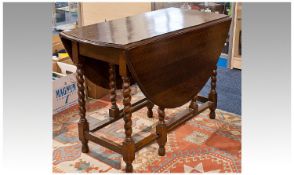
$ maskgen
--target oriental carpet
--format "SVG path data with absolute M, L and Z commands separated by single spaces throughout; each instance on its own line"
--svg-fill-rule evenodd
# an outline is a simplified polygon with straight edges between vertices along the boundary
M 157 154 L 158 144 L 154 142 L 136 153 L 136 157 L 133 163 L 135 173 L 202 173 L 206 172 L 217 173 L 241 173 L 241 120 L 240 116 L 220 110 L 216 110 L 216 119 L 212 120 L 208 118 L 209 110 L 207 110 L 196 116 L 168 134 L 168 140 L 166 146 L 166 155 L 162 157 Z M 53 116 L 53 173 L 117 173 L 124 172 L 124 163 L 120 155 L 108 149 L 93 143 L 89 142 L 90 153 L 85 154 L 81 152 L 81 146 L 78 137 L 77 123 L 79 119 L 78 112 L 78 106 L 76 105 Z M 134 140 L 139 140 L 150 133 L 155 131 L 156 122 L 158 122 L 157 107 L 153 108 L 154 118 L 147 118 L 147 109 L 145 108 L 133 113 L 133 136 Z M 98 100 L 89 100 L 87 106 L 87 118 L 90 124 L 90 129 L 107 117 L 110 104 L 108 95 L 103 98 Z M 94 133 L 97 135 L 106 137 L 119 143 L 123 141 L 124 137 L 123 120 L 121 119 Z M 180 108 L 170 109 L 166 109 L 166 119 L 172 118 L 180 111 L 188 108 L 188 103 Z M 145 97 L 137 87 L 132 87 L 132 103 Z M 121 100 L 122 96 L 120 91 L 118 91 L 118 106 L 122 108 Z

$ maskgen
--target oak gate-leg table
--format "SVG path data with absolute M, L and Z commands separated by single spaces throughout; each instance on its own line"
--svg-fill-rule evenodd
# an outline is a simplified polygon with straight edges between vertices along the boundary
M 122 155 L 126 165 L 125 172 L 133 172 L 132 162 L 135 158 L 135 152 L 156 140 L 159 146 L 158 153 L 161 157 L 165 155 L 165 145 L 167 141 L 167 133 L 208 108 L 210 109 L 210 118 L 214 120 L 217 103 L 216 80 L 216 63 L 223 47 L 230 27 L 231 18 L 225 15 L 173 8 L 168 8 L 119 19 L 85 26 L 66 32 L 61 32 L 60 37 L 66 49 L 77 68 L 77 75 L 80 119 L 78 124 L 79 138 L 82 144 L 82 153 L 89 152 L 88 141 L 96 143 Z M 109 110 L 109 118 L 100 125 L 90 130 L 86 115 L 84 87 L 85 76 L 97 85 L 110 89 L 111 108 Z M 153 117 L 152 110 L 154 105 L 158 106 L 159 121 L 156 127 L 156 133 L 152 133 L 136 143 L 132 137 L 132 113 L 144 107 L 148 108 L 147 117 Z M 122 118 L 124 119 L 125 139 L 121 145 L 106 138 L 93 136 L 92 133 Z M 178 107 L 183 105 L 190 101 L 190 109 L 178 117 L 165 121 L 165 109 Z M 131 104 L 131 91 L 130 86 L 136 83 L 147 98 Z M 211 76 L 211 88 L 208 98 L 197 95 Z M 123 103 L 124 107 L 121 111 L 116 104 L 116 88 L 123 88 Z M 202 102 L 202 105 L 198 106 L 197 101 Z

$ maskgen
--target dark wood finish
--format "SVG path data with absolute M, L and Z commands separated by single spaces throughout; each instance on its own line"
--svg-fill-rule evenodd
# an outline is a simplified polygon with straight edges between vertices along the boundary
M 135 152 L 156 140 L 159 146 L 158 152 L 161 156 L 165 155 L 165 147 L 168 132 L 183 124 L 206 109 L 210 108 L 210 118 L 215 118 L 215 110 L 217 106 L 216 81 L 216 64 L 229 30 L 231 20 L 228 16 L 224 15 L 172 8 L 168 8 L 120 19 L 77 28 L 69 32 L 60 33 L 61 40 L 77 68 L 77 75 L 80 111 L 79 132 L 79 137 L 82 143 L 82 152 L 89 152 L 88 140 L 101 145 L 121 154 L 126 164 L 125 172 L 133 172 L 132 162 L 135 158 Z M 92 136 L 89 132 L 89 125 L 86 119 L 85 97 L 83 84 L 84 80 L 83 76 L 99 86 L 110 89 L 111 107 L 109 111 L 109 118 L 92 128 L 90 132 L 94 132 L 122 118 L 124 119 L 125 139 L 121 145 L 101 137 Z M 156 127 L 156 132 L 135 143 L 132 137 L 132 113 L 147 106 L 147 117 L 153 117 L 152 109 L 154 105 L 158 106 L 159 121 Z M 165 116 L 164 109 L 177 107 L 191 101 L 190 109 L 165 122 Z M 130 86 L 136 82 L 147 98 L 131 104 L 131 91 Z M 197 95 L 207 81 L 211 76 L 211 90 L 208 98 Z M 115 90 L 123 88 L 123 109 L 119 110 L 116 104 L 116 97 Z M 205 104 L 198 106 L 197 101 Z
M 123 85 L 123 95 L 124 113 L 124 117 L 125 125 L 124 123 L 125 135 L 125 139 L 123 143 L 122 154 L 123 152 L 123 160 L 125 161 L 126 165 L 126 172 L 132 172 L 133 170 L 133 168 L 132 163 L 135 158 L 135 144 L 132 138 L 132 121 L 131 116 L 132 118 L 131 107 L 131 94 L 130 83 L 129 79 L 125 73 L 122 73 Z
M 195 95 L 192 99 L 190 104 L 189 107 L 191 109 L 195 111 L 198 111 L 198 106 L 197 101 L 198 95 Z
M 99 23 L 78 28 L 66 33 L 66 37 L 72 40 L 76 40 L 82 43 L 105 47 L 127 49 L 153 42 L 156 40 L 165 38 L 179 34 L 179 30 L 185 29 L 189 31 L 194 29 L 196 27 L 225 18 L 229 18 L 227 16 L 222 14 L 206 13 L 201 12 L 193 10 L 186 10 L 175 8 L 167 8 L 124 18 Z
M 147 109 L 147 115 L 149 118 L 153 118 L 153 113 L 152 108 L 153 110 L 154 104 L 151 102 L 149 102 L 147 106 L 148 111 Z
M 165 115 L 164 108 L 160 107 L 158 109 L 159 121 L 156 127 L 156 132 L 158 136 L 157 141 L 157 142 L 159 146 L 158 153 L 160 156 L 164 156 L 165 154 L 165 145 L 167 141 L 167 128 L 165 122 Z
M 191 31 L 181 33 L 177 35 L 162 39 L 160 42 L 153 42 L 132 49 L 127 52 L 128 57 L 127 62 L 131 73 L 142 91 L 149 100 L 156 105 L 166 108 L 171 108 L 178 107 L 186 103 L 201 90 L 209 78 L 211 71 L 216 63 L 223 47 L 230 26 L 230 22 L 229 18 L 225 20 L 223 18 L 221 21 L 200 26 Z
M 109 116 L 113 118 L 115 118 L 119 117 L 119 111 L 118 107 L 116 103 L 116 91 L 115 74 L 115 68 L 113 64 L 110 64 L 109 67 L 109 81 L 110 93 L 111 107 L 109 110 Z
M 204 13 L 191 10 L 184 10 L 173 8 L 169 8 L 127 18 L 100 23 L 76 29 L 70 32 L 60 34 L 66 49 L 71 48 L 68 46 L 72 40 L 80 42 L 81 55 L 95 59 L 87 59 L 87 68 L 85 74 L 90 80 L 105 88 L 108 88 L 107 76 L 108 65 L 104 64 L 105 61 L 118 65 L 118 57 L 122 52 L 127 51 L 130 58 L 127 57 L 129 69 L 133 72 L 129 76 L 132 84 L 133 75 L 140 87 L 147 97 L 156 105 L 166 107 L 177 107 L 189 101 L 202 84 L 197 82 L 206 82 L 207 80 L 208 71 L 197 79 L 189 80 L 189 76 L 201 73 L 199 70 L 209 70 L 216 61 L 224 42 L 229 29 L 231 19 L 225 15 Z M 189 65 L 195 68 L 192 72 L 187 69 L 179 71 L 179 75 L 173 79 L 167 71 L 173 67 L 184 66 L 189 63 L 175 63 L 163 68 L 166 62 L 174 62 L 188 56 L 192 59 Z M 195 84 L 195 80 L 200 86 L 193 91 L 184 92 L 178 90 L 189 83 L 186 89 Z M 147 72 L 154 72 L 155 75 L 149 75 L 146 77 L 142 75 L 136 70 L 146 66 L 150 70 L 144 70 Z M 153 83 L 149 80 L 161 73 L 158 79 L 164 79 L 163 83 L 153 87 Z M 179 83 L 179 81 L 186 81 L 181 87 L 169 86 L 166 92 L 168 95 L 161 95 L 162 91 L 166 86 Z M 156 48 L 152 51 L 158 51 L 157 56 L 150 55 L 142 56 L 152 48 Z M 189 53 L 192 49 L 194 55 L 181 55 L 181 53 Z M 159 15 L 162 23 L 158 27 L 158 17 Z M 160 63 L 164 64 L 153 64 L 159 60 L 158 55 L 160 56 Z M 119 89 L 121 86 L 121 81 L 117 81 Z M 170 49 L 156 49 L 162 47 L 167 47 Z M 134 64 L 138 61 L 145 64 Z M 182 43 L 180 48 L 178 44 L 172 43 Z M 196 62 L 204 64 L 197 64 L 195 67 Z M 179 17 L 174 17 L 173 13 Z M 165 70 L 165 75 L 161 72 Z M 160 104 L 165 102 L 170 104 Z M 209 60 L 213 63 L 208 64 Z M 197 60 L 192 58 L 198 57 Z M 169 50 L 169 54 L 165 53 Z
M 216 86 L 217 76 L 216 78 L 217 74 L 217 68 L 215 65 L 211 75 L 211 89 L 209 95 L 209 101 L 212 101 L 213 102 L 213 106 L 212 104 L 209 109 L 210 109 L 210 113 L 209 115 L 211 119 L 215 119 L 215 112 L 217 105 L 217 97 Z
M 98 47 L 87 43 L 81 43 L 80 48 L 80 54 L 87 57 L 92 58 L 113 64 L 118 64 L 118 58 L 121 53 L 122 50 L 119 49 L 109 48 Z
M 85 135 L 85 134 L 89 132 L 89 126 L 88 122 L 86 118 L 86 109 L 85 105 L 86 105 L 85 99 L 85 95 L 84 90 L 85 92 L 84 81 L 84 75 L 83 60 L 79 60 L 77 66 L 77 74 L 76 79 L 77 77 L 78 94 L 79 110 L 80 119 L 78 123 L 78 126 L 79 138 L 82 144 L 82 152 L 85 153 L 89 152 L 88 141 L 88 140 Z M 73 58 L 76 59 L 78 58 L 78 43 L 73 42 Z

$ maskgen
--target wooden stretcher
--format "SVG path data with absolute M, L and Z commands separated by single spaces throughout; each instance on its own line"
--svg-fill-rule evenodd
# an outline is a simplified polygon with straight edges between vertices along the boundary
M 133 172 L 132 162 L 135 158 L 135 152 L 157 139 L 159 147 L 158 154 L 164 156 L 168 132 L 175 128 L 206 109 L 210 108 L 210 118 L 214 119 L 217 104 L 216 81 L 216 64 L 225 42 L 230 26 L 231 18 L 225 15 L 173 8 L 168 8 L 110 21 L 91 25 L 60 33 L 61 39 L 72 60 L 77 66 L 77 75 L 80 112 L 79 131 L 79 137 L 82 144 L 82 152 L 87 153 L 89 140 L 121 154 L 126 164 L 126 172 Z M 96 127 L 90 130 L 86 115 L 84 87 L 84 76 L 99 86 L 110 89 L 111 107 L 109 111 L 109 118 Z M 148 108 L 148 117 L 153 117 L 152 109 L 154 105 L 158 106 L 159 121 L 156 127 L 156 132 L 137 142 L 132 139 L 132 113 L 144 107 Z M 125 122 L 125 140 L 121 145 L 106 138 L 96 137 L 92 133 L 122 118 Z M 166 122 L 164 109 L 178 107 L 190 101 L 190 110 Z M 136 83 L 147 98 L 131 104 L 131 94 L 130 86 Z M 197 95 L 211 76 L 211 88 L 208 98 Z M 116 102 L 116 89 L 123 88 L 123 109 L 118 108 Z M 198 107 L 197 101 L 204 103 Z

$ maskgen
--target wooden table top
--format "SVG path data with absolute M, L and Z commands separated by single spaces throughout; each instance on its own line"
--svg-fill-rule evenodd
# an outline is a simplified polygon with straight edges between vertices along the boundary
M 68 32 L 63 32 L 60 34 L 64 37 L 79 41 L 79 42 L 90 43 L 94 45 L 101 46 L 108 46 L 118 48 L 127 48 L 144 43 L 157 39 L 171 35 L 175 35 L 175 33 L 179 33 L 204 25 L 208 25 L 209 23 L 216 22 L 222 19 L 230 17 L 222 14 L 207 13 L 194 10 L 190 10 L 175 8 L 166 8 L 168 9 L 163 9 L 140 14 L 133 16 L 123 18 L 81 27 Z
M 166 108 L 171 108 L 178 107 L 186 103 L 194 97 L 203 87 L 209 78 L 214 69 L 227 37 L 230 26 L 231 18 L 223 14 L 207 13 L 194 10 L 186 10 L 174 8 L 170 8 L 150 12 L 115 20 L 82 27 L 73 30 L 69 32 L 60 33 L 62 42 L 76 65 L 81 59 L 82 61 L 86 77 L 96 84 L 105 88 L 109 88 L 109 64 L 116 64 L 116 84 L 117 88 L 122 88 L 122 82 L 120 76 L 129 76 L 132 81 L 137 83 L 144 94 L 153 104 Z

